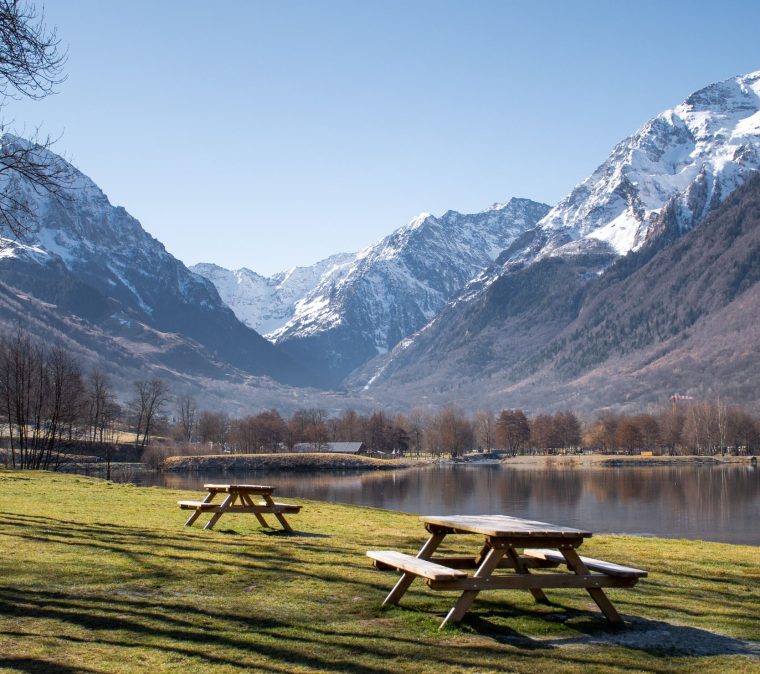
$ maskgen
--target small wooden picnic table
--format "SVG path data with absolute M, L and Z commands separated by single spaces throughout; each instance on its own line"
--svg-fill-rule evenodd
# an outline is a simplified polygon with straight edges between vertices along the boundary
M 553 588 L 581 588 L 587 591 L 611 624 L 622 624 L 622 619 L 604 591 L 604 587 L 630 587 L 647 575 L 646 571 L 578 555 L 577 548 L 593 534 L 587 531 L 501 515 L 484 516 L 424 516 L 420 518 L 431 535 L 415 557 L 394 551 L 367 551 L 377 568 L 401 570 L 402 574 L 382 605 L 397 604 L 416 577 L 422 578 L 432 590 L 462 592 L 440 626 L 461 621 L 480 591 L 498 589 L 513 589 L 528 590 L 539 603 L 548 601 L 543 590 Z M 445 537 L 453 534 L 474 534 L 482 536 L 485 542 L 476 556 L 432 556 Z M 531 569 L 544 569 L 556 567 L 563 562 L 572 573 L 531 573 Z M 498 568 L 511 568 L 515 573 L 492 575 Z M 465 569 L 475 569 L 472 576 Z
M 208 492 L 203 501 L 192 501 L 182 500 L 177 502 L 181 509 L 189 509 L 194 511 L 184 525 L 191 526 L 203 512 L 209 512 L 214 513 L 203 529 L 212 529 L 221 516 L 226 513 L 249 513 L 254 514 L 262 526 L 269 526 L 263 515 L 268 514 L 273 514 L 288 533 L 293 531 L 291 527 L 285 518 L 283 513 L 299 513 L 301 505 L 275 502 L 271 497 L 275 487 L 263 485 L 237 484 L 205 484 L 204 487 Z M 222 503 L 213 503 L 214 498 L 221 494 L 226 495 Z M 262 502 L 254 502 L 255 497 L 260 497 Z

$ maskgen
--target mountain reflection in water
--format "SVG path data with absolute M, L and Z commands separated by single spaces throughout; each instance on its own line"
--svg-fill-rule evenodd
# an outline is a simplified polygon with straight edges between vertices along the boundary
M 641 534 L 760 545 L 760 470 L 747 465 L 592 468 L 541 468 L 517 469 L 501 466 L 435 465 L 398 471 L 357 472 L 349 471 L 325 471 L 305 473 L 280 472 L 163 474 L 157 473 L 126 473 L 113 479 L 176 489 L 200 490 L 206 482 L 250 482 L 272 484 L 281 498 L 301 498 L 363 505 L 418 514 L 504 514 L 588 529 L 594 532 Z

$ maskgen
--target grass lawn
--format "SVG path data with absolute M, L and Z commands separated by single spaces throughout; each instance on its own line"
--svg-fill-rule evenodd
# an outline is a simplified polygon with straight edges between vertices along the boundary
M 596 536 L 583 546 L 583 553 L 647 569 L 651 576 L 632 589 L 609 590 L 609 594 L 630 624 L 624 629 L 609 628 L 588 596 L 580 590 L 549 591 L 553 606 L 537 605 L 527 592 L 482 593 L 462 625 L 439 632 L 437 627 L 452 602 L 452 594 L 431 592 L 418 580 L 397 609 L 379 608 L 396 575 L 372 569 L 365 550 L 383 548 L 415 552 L 426 537 L 417 517 L 375 509 L 305 501 L 301 514 L 289 517 L 298 534 L 262 529 L 251 515 L 224 516 L 212 532 L 182 526 L 187 514 L 174 501 L 200 494 L 115 484 L 73 475 L 0 471 L 0 672 L 368 672 L 632 672 L 639 671 L 760 672 L 760 547 L 615 536 Z M 468 537 L 455 537 L 460 546 Z

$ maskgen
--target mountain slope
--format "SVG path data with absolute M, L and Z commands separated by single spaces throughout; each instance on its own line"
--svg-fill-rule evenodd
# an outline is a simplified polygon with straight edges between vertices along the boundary
M 615 351 L 581 333 L 576 340 L 562 341 L 581 325 L 574 322 L 592 313 L 591 306 L 625 306 L 629 312 L 624 322 L 647 323 L 649 310 L 627 304 L 626 279 L 654 255 L 664 255 L 667 248 L 718 208 L 736 188 L 757 172 L 760 154 L 760 72 L 706 87 L 688 98 L 684 103 L 648 122 L 635 135 L 618 145 L 604 164 L 500 257 L 496 263 L 467 286 L 434 320 L 383 358 L 376 359 L 351 379 L 352 386 L 364 386 L 380 398 L 407 386 L 412 399 L 426 390 L 438 398 L 471 395 L 478 382 L 489 386 L 494 378 L 499 391 L 520 391 L 526 400 L 551 399 L 558 384 L 601 366 Z M 620 346 L 627 354 L 683 333 L 689 327 L 684 323 L 653 329 L 652 337 L 631 339 Z M 700 305 L 691 296 L 675 309 L 677 314 L 700 316 Z M 618 296 L 602 295 L 605 283 L 617 283 Z M 545 390 L 534 380 L 539 370 L 549 389 Z M 618 325 L 623 319 L 602 320 L 602 326 Z M 629 251 L 641 251 L 622 259 L 619 255 Z M 518 384 L 531 381 L 533 389 Z M 528 301 L 520 301 L 528 289 Z
M 266 278 L 246 268 L 231 270 L 207 262 L 190 266 L 191 271 L 207 278 L 214 284 L 222 299 L 241 321 L 261 334 L 266 335 L 285 325 L 293 316 L 296 304 L 327 278 L 339 279 L 348 269 L 350 264 L 355 259 L 355 254 L 336 254 L 307 267 L 295 267 Z
M 10 286 L 119 335 L 129 334 L 144 327 L 201 345 L 203 353 L 219 362 L 252 374 L 268 375 L 286 382 L 304 382 L 303 370 L 259 335 L 239 322 L 221 300 L 212 283 L 192 272 L 166 251 L 163 245 L 144 231 L 139 222 L 120 207 L 112 206 L 101 190 L 85 175 L 69 166 L 70 181 L 61 200 L 39 191 L 17 172 L 6 172 L 0 178 L 0 190 L 17 201 L 28 204 L 30 213 L 25 224 L 30 232 L 23 242 L 6 238 L 0 241 L 0 279 Z M 197 368 L 198 349 L 188 348 L 186 358 L 171 363 L 175 367 Z M 0 142 L 10 145 L 27 142 L 6 134 Z M 56 162 L 64 161 L 48 152 L 48 160 Z
M 449 211 L 439 218 L 426 214 L 422 214 L 378 243 L 360 252 L 344 274 L 324 277 L 318 287 L 296 304 L 294 316 L 287 324 L 270 336 L 297 360 L 322 363 L 322 375 L 333 385 L 338 384 L 345 375 L 379 353 L 384 353 L 435 316 L 442 306 L 516 238 L 536 224 L 550 207 L 524 199 L 512 199 L 509 203 L 495 205 L 481 213 L 467 214 Z
M 618 255 L 640 248 L 646 240 L 652 223 L 661 209 L 671 201 L 679 228 L 686 230 L 697 224 L 751 174 L 760 167 L 760 71 L 710 85 L 696 92 L 675 108 L 667 110 L 645 124 L 633 135 L 617 145 L 608 158 L 594 173 L 551 210 L 539 225 L 549 239 L 541 251 L 542 255 L 557 253 L 567 241 L 585 238 L 607 243 Z

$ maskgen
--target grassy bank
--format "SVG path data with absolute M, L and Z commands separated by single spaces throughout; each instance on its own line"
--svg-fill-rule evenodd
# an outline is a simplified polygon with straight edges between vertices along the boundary
M 296 471 L 321 470 L 387 470 L 408 467 L 415 464 L 411 461 L 380 459 L 356 455 L 348 455 L 333 453 L 288 453 L 284 454 L 230 454 L 199 456 L 181 456 L 169 457 L 163 462 L 162 469 L 173 472 L 218 471 L 239 472 L 257 470 L 292 470 Z
M 81 476 L 0 472 L 0 671 L 47 672 L 366 672 L 503 672 L 760 671 L 760 548 L 718 544 L 615 536 L 596 536 L 584 546 L 585 553 L 649 569 L 652 574 L 634 589 L 609 591 L 630 625 L 625 630 L 608 629 L 588 597 L 577 591 L 551 591 L 552 606 L 538 606 L 527 593 L 483 594 L 462 626 L 438 633 L 437 626 L 452 601 L 450 594 L 434 593 L 416 583 L 399 609 L 382 610 L 379 606 L 395 575 L 373 570 L 363 553 L 372 547 L 416 551 L 425 535 L 416 517 L 382 510 L 303 501 L 304 509 L 290 521 L 301 533 L 289 535 L 260 528 L 252 516 L 239 515 L 220 520 L 218 530 L 186 529 L 175 500 L 197 494 L 113 484 Z

